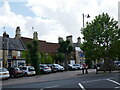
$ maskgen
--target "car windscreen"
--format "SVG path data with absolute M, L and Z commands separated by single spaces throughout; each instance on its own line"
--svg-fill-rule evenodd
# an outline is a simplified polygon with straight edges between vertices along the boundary
M 0 69 L 0 72 L 4 72 L 4 70 L 2 69 Z
M 1 67 L 0 72 L 2 72 L 9 71 L 5 68 L 2 68 Z
M 20 69 L 19 68 L 15 68 L 15 70 L 20 71 Z
M 30 70 L 35 70 L 35 68 L 33 67 L 29 67 Z
M 80 66 L 76 64 L 75 64 L 72 66 Z

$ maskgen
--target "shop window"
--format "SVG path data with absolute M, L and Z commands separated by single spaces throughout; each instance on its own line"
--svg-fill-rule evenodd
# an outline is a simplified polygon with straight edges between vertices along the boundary
M 12 50 L 8 50 L 8 57 L 11 58 L 12 58 Z

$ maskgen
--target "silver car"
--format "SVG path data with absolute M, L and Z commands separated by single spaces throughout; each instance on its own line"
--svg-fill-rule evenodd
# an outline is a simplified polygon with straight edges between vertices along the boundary
M 56 69 L 58 71 L 64 71 L 66 69 L 64 67 L 58 64 L 53 64 L 53 65 Z
M 52 69 L 45 64 L 40 64 L 40 69 L 41 73 L 48 73 L 52 72 Z
M 10 76 L 9 71 L 5 68 L 0 68 L 0 79 L 8 79 Z
M 74 66 L 76 70 L 79 70 L 83 68 L 82 65 L 78 64 L 74 64 L 73 66 Z

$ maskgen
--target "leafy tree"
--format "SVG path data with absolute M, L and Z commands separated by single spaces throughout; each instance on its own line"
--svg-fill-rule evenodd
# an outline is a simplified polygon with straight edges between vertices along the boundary
M 65 59 L 65 57 L 63 53 L 59 53 L 54 56 L 55 63 L 60 63 L 58 62 L 62 63 Z
M 107 14 L 103 13 L 103 14 L 96 16 L 94 20 L 88 23 L 88 21 L 86 27 L 87 28 L 82 29 L 82 33 L 84 37 L 83 36 L 84 41 L 81 48 L 84 50 L 86 58 L 92 60 L 104 60 L 106 62 L 111 62 L 109 61 L 113 59 L 118 56 L 119 52 L 119 51 L 116 50 L 119 48 L 120 50 L 120 47 L 116 47 L 118 48 L 114 47 L 117 46 L 119 43 L 118 42 L 120 39 L 119 33 L 120 31 L 118 28 L 118 22 L 116 21 Z
M 60 42 L 59 41 L 60 47 L 59 46 L 58 50 L 60 53 L 64 53 L 65 57 L 65 67 L 67 71 L 68 69 L 68 55 L 73 51 L 73 47 L 70 45 L 70 41 L 68 40 L 64 41 L 64 40 Z
M 50 56 L 52 55 L 48 55 L 46 58 L 46 62 L 44 63 L 49 64 L 53 64 L 53 62 L 54 62 L 52 57 Z
M 46 53 L 42 53 L 41 55 L 40 62 L 42 64 L 53 64 L 54 63 L 53 59 L 51 55 L 47 55 Z
M 22 54 L 22 58 L 25 58 L 26 59 L 26 63 L 27 65 L 31 64 L 30 56 L 28 55 L 30 55 L 28 51 L 23 51 Z
M 38 41 L 37 40 L 33 40 L 31 44 L 30 42 L 27 46 L 29 56 L 30 62 L 31 60 L 31 65 L 35 68 L 36 72 L 36 74 L 39 74 L 40 73 L 39 66 L 39 62 L 38 49 Z

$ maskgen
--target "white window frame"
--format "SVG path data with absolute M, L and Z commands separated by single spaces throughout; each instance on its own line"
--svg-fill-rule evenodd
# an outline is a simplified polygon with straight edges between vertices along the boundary
M 21 56 L 21 52 L 19 51 L 18 50 L 17 56 L 20 57 Z

